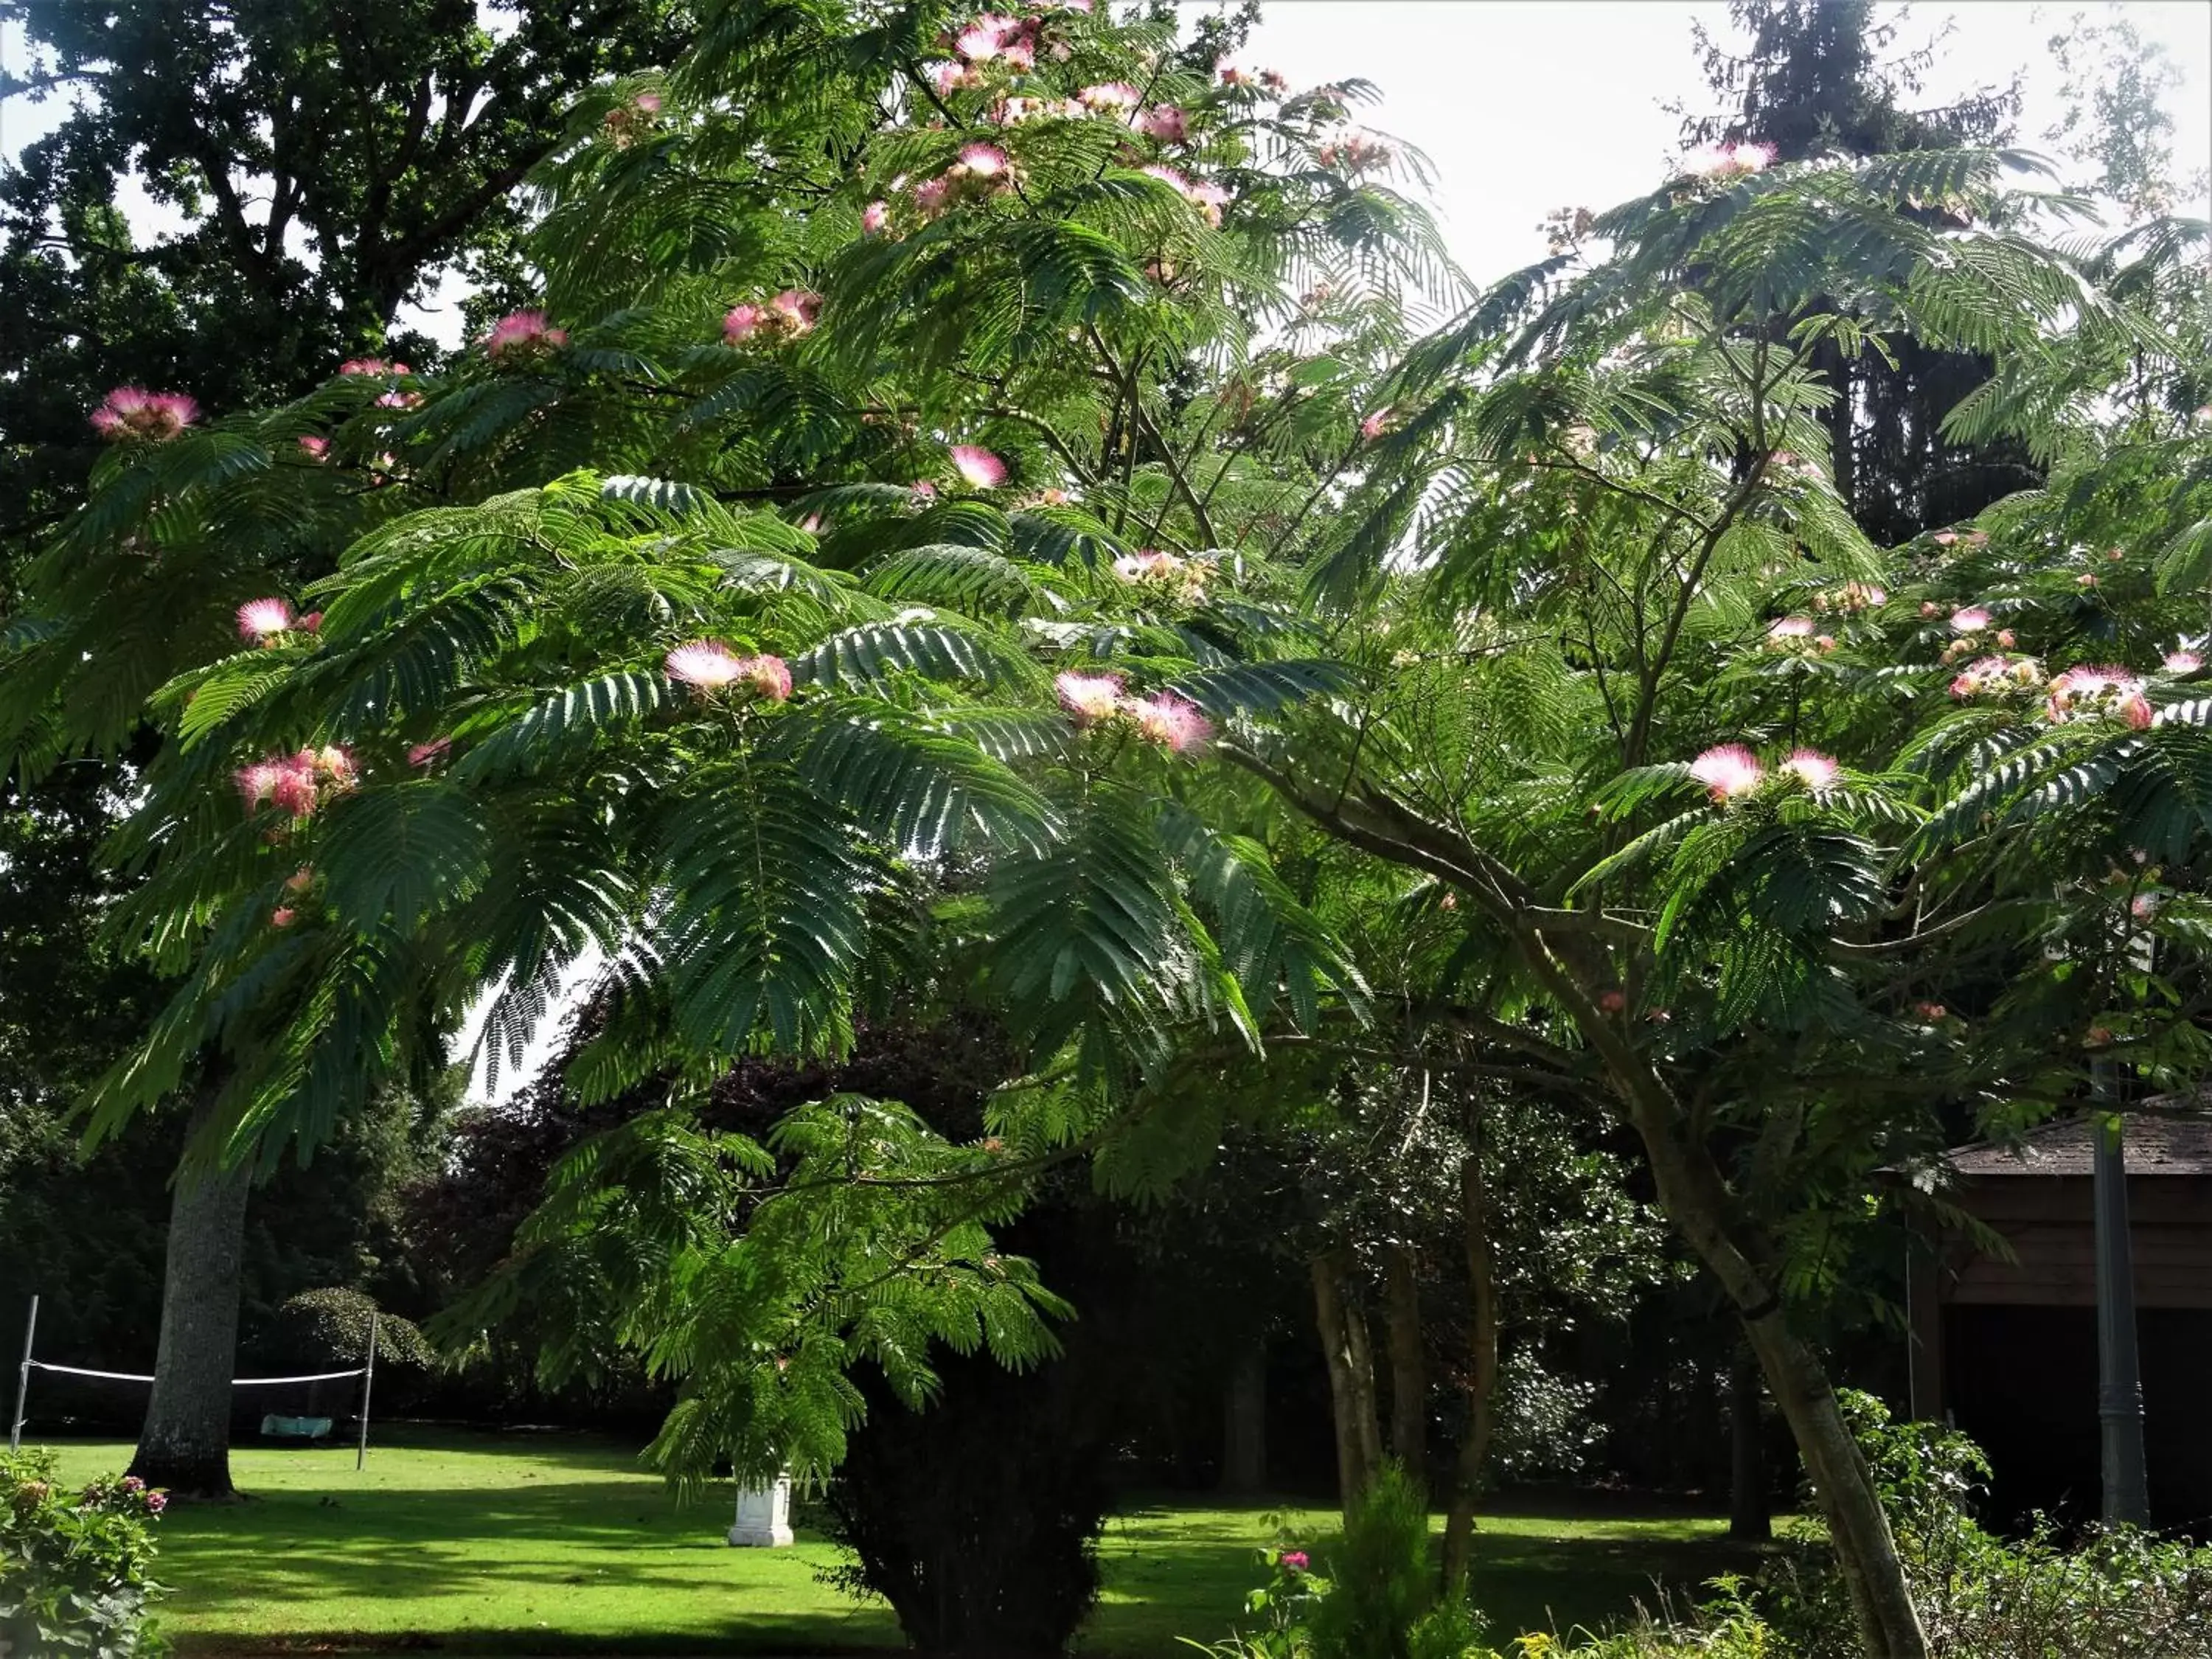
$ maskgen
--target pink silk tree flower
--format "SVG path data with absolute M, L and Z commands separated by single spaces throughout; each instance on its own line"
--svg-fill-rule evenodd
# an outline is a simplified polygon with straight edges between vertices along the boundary
M 750 688 L 756 696 L 769 701 L 784 702 L 791 696 L 793 685 L 792 674 L 785 659 L 774 655 L 764 653 L 741 659 L 740 680 Z
M 290 927 L 296 918 L 296 912 L 291 906 L 277 907 L 271 912 L 270 921 L 272 926 L 280 929 Z
M 1067 670 L 1055 676 L 1054 689 L 1060 705 L 1081 725 L 1091 725 L 1113 717 L 1121 708 L 1123 682 L 1120 676 L 1110 673 L 1092 674 Z
M 669 651 L 665 659 L 665 670 L 672 679 L 706 691 L 718 690 L 744 677 L 747 661 L 720 641 L 702 640 L 684 644 Z
M 2154 712 L 2143 693 L 2144 681 L 2124 669 L 2108 665 L 2077 665 L 2051 678 L 2047 690 L 2046 714 L 2054 723 L 2107 715 L 2118 718 L 2134 729 L 2143 729 L 2153 724 Z
M 1140 112 L 1132 119 L 1132 125 L 1136 131 L 1164 143 L 1182 143 L 1187 140 L 1188 134 L 1188 118 L 1185 111 L 1176 106 L 1162 104 Z
M 270 799 L 283 769 L 274 763 L 264 761 L 249 764 L 238 769 L 234 775 L 234 781 L 246 808 L 251 811 Z
M 252 641 L 268 641 L 291 630 L 295 620 L 292 607 L 283 599 L 271 597 L 250 601 L 240 606 L 236 613 L 237 629 L 241 638 Z
M 1217 68 L 1220 85 L 1231 88 L 1248 88 L 1255 84 L 1257 78 L 1253 72 L 1231 64 L 1223 64 Z
M 730 310 L 725 316 L 723 328 L 726 343 L 733 345 L 739 344 L 754 335 L 760 328 L 764 319 L 763 309 L 750 304 L 739 304 Z
M 777 294 L 769 302 L 769 310 L 787 332 L 795 335 L 806 333 L 813 329 L 822 301 L 820 295 L 810 290 L 788 289 Z
M 299 448 L 313 459 L 320 462 L 327 459 L 330 447 L 328 440 L 320 436 L 303 435 L 297 440 Z
M 410 767 L 418 769 L 426 768 L 444 759 L 450 750 L 452 739 L 446 735 L 410 746 L 406 756 Z
M 1832 757 L 1808 748 L 1800 748 L 1792 751 L 1782 763 L 1779 771 L 1796 778 L 1814 794 L 1824 793 L 1833 787 L 1840 773 L 1840 766 Z
M 1125 82 L 1110 82 L 1085 87 L 1079 91 L 1076 98 L 1086 109 L 1095 112 L 1107 112 L 1136 108 L 1142 96 L 1135 87 Z
M 534 310 L 521 310 L 507 314 L 495 324 L 482 343 L 488 356 L 494 358 L 533 354 L 565 345 L 568 337 L 565 331 L 551 326 L 544 313 Z
M 274 804 L 294 817 L 305 817 L 314 811 L 319 798 L 318 781 L 313 769 L 302 768 L 293 763 L 278 766 L 270 797 Z
M 2162 665 L 2168 673 L 2179 676 L 2196 673 L 2203 667 L 2203 659 L 2198 653 L 2186 649 L 2181 649 L 2165 654 Z
M 199 410 L 195 400 L 184 394 L 152 392 L 143 387 L 122 386 L 111 391 L 90 415 L 91 423 L 101 435 L 112 441 L 137 440 L 162 441 L 176 437 L 198 417 Z
M 978 489 L 994 489 L 1003 483 L 1007 475 L 1007 469 L 1000 459 L 987 449 L 973 445 L 954 445 L 948 452 L 955 469 L 967 483 Z
M 1812 638 L 1816 630 L 1816 624 L 1812 618 L 1800 616 L 1787 616 L 1775 621 L 1769 629 L 1769 638 L 1778 640 Z
M 862 211 L 861 223 L 864 233 L 869 235 L 874 235 L 881 233 L 888 223 L 889 211 L 887 202 L 878 200 L 870 203 Z
M 1196 705 L 1172 693 L 1164 691 L 1125 704 L 1123 711 L 1134 720 L 1140 733 L 1149 740 L 1179 754 L 1202 744 L 1213 729 Z
M 1358 430 L 1363 441 L 1371 441 L 1382 435 L 1393 411 L 1390 408 L 1386 407 L 1371 412 L 1361 421 Z
M 1699 754 L 1690 765 L 1690 777 L 1706 787 L 1715 802 L 1724 804 L 1755 790 L 1764 780 L 1765 770 L 1750 750 L 1739 743 L 1716 746 Z
M 1993 615 L 1985 606 L 1972 605 L 1955 610 L 1950 617 L 1949 625 L 1953 631 L 1962 634 L 1976 632 L 1989 627 L 1993 620 Z
M 1019 26 L 1014 19 L 995 14 L 984 14 L 975 18 L 954 40 L 956 52 L 970 63 L 985 63 L 999 56 L 1008 40 Z
M 996 178 L 1007 173 L 1011 167 L 1011 161 L 1006 151 L 995 145 L 979 143 L 965 146 L 958 152 L 958 163 L 970 175 L 981 178 Z

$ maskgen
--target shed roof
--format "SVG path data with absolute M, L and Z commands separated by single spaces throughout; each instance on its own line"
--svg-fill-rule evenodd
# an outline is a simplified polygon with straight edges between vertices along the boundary
M 2087 1124 L 2080 1117 L 2069 1116 L 2038 1126 L 2004 1143 L 1978 1143 L 1954 1149 L 1949 1158 L 1960 1174 L 1974 1177 L 2087 1176 L 2092 1173 L 2092 1145 Z M 2123 1117 L 2125 1164 L 2130 1176 L 2212 1176 L 2212 1112 L 2129 1112 Z

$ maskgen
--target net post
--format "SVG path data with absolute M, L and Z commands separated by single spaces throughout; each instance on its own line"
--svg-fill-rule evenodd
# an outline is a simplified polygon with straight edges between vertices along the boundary
M 22 1428 L 25 1421 L 27 1384 L 31 1369 L 40 1303 L 40 1296 L 34 1292 L 30 1298 L 22 1357 L 19 1368 L 17 1396 L 11 1426 L 9 1449 L 11 1454 L 20 1451 Z
M 373 1310 L 363 1377 L 356 1462 L 357 1472 L 364 1468 L 368 1432 L 370 1404 L 377 1348 L 379 1314 Z

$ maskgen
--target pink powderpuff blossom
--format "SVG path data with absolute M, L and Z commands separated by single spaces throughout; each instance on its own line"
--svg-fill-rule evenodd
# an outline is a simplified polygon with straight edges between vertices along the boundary
M 1212 726 L 1195 704 L 1170 692 L 1163 691 L 1125 705 L 1125 711 L 1134 720 L 1140 733 L 1151 741 L 1166 747 L 1172 752 L 1183 753 L 1202 744 L 1211 735 Z
M 734 683 L 745 673 L 745 661 L 727 646 L 719 641 L 704 640 L 690 642 L 670 650 L 665 659 L 664 668 L 671 678 L 703 690 L 713 691 Z
M 1174 167 L 1164 165 L 1151 165 L 1141 169 L 1142 173 L 1167 185 L 1178 192 L 1187 197 L 1191 188 L 1191 181 L 1187 176 Z
M 1054 689 L 1060 703 L 1079 725 L 1092 725 L 1112 717 L 1121 708 L 1123 682 L 1120 676 L 1109 673 L 1091 674 L 1069 670 L 1055 676 Z
M 509 313 L 495 322 L 482 343 L 488 356 L 495 359 L 502 356 L 527 355 L 554 349 L 568 343 L 566 331 L 552 326 L 543 311 L 522 310 Z
M 1824 793 L 1833 787 L 1840 773 L 1840 767 L 1833 758 L 1808 748 L 1800 748 L 1792 751 L 1779 768 L 1780 772 L 1795 777 L 1815 795 Z
M 975 77 L 972 70 L 959 64 L 949 61 L 940 61 L 927 65 L 924 72 L 933 88 L 941 99 L 963 86 L 974 83 Z
M 251 811 L 270 799 L 283 769 L 275 763 L 264 761 L 249 764 L 238 769 L 234 775 L 234 781 L 247 809 Z
M 444 759 L 450 750 L 452 740 L 449 736 L 442 736 L 410 746 L 407 756 L 408 764 L 412 768 L 420 769 L 428 767 Z
M 265 598 L 247 602 L 240 606 L 236 613 L 237 629 L 241 638 L 251 641 L 268 641 L 292 629 L 295 620 L 292 607 L 282 598 Z
M 1015 19 L 995 14 L 979 15 L 955 40 L 955 51 L 970 63 L 987 62 L 998 56 L 1020 26 Z
M 890 215 L 887 202 L 878 200 L 870 203 L 862 211 L 861 223 L 864 233 L 869 235 L 878 234 L 885 228 Z
M 1140 112 L 1132 118 L 1132 126 L 1139 133 L 1164 143 L 1179 144 L 1186 142 L 1188 135 L 1188 119 L 1185 111 L 1176 106 L 1162 104 Z
M 2014 648 L 2017 641 L 2017 636 L 2014 630 L 2008 629 L 1997 630 L 1995 638 L 1996 644 L 2002 648 L 2008 650 Z
M 1310 1559 L 1306 1552 L 1300 1551 L 1286 1551 L 1282 1553 L 1279 1558 L 1279 1564 L 1287 1570 L 1294 1572 L 1304 1571 L 1309 1567 Z
M 915 188 L 914 198 L 916 209 L 926 218 L 933 217 L 943 210 L 950 193 L 950 182 L 943 177 L 928 180 Z
M 344 377 L 380 377 L 386 375 L 407 375 L 412 372 L 404 362 L 388 362 L 380 358 L 369 357 L 347 360 L 340 365 L 338 374 Z
M 312 634 L 318 634 L 324 617 L 324 612 L 319 611 L 307 613 L 300 618 L 299 625 L 301 630 Z
M 1269 93 L 1279 95 L 1289 91 L 1290 83 L 1286 76 L 1278 70 L 1271 69 L 1263 69 L 1259 71 L 1258 80 L 1262 88 Z
M 1006 152 L 994 144 L 975 143 L 963 148 L 958 154 L 959 165 L 971 176 L 988 179 L 1001 176 L 1010 171 L 1011 162 Z
M 112 441 L 136 439 L 162 441 L 176 437 L 198 417 L 199 410 L 195 400 L 182 393 L 155 392 L 141 387 L 125 386 L 112 389 L 90 415 L 91 423 L 102 436 Z
M 1948 624 L 1954 632 L 1963 634 L 1972 633 L 1988 628 L 1993 620 L 1992 613 L 1984 606 L 1972 605 L 1954 610 Z
M 1716 179 L 1734 178 L 1759 173 L 1771 164 L 1777 151 L 1769 144 L 1738 143 L 1709 146 L 1690 152 L 1684 159 L 1685 172 L 1696 176 Z
M 302 865 L 283 883 L 283 888 L 286 892 L 296 895 L 307 893 L 312 887 L 314 878 L 312 866 Z
M 374 406 L 404 410 L 419 406 L 424 400 L 422 393 L 392 389 L 381 393 L 374 401 Z
M 1224 64 L 1218 66 L 1218 77 L 1222 86 L 1232 88 L 1247 88 L 1255 84 L 1256 77 L 1252 72 L 1237 66 Z
M 320 436 L 303 435 L 297 440 L 299 448 L 317 463 L 327 459 L 330 447 L 329 441 Z
M 1371 412 L 1361 421 L 1358 429 L 1362 441 L 1371 441 L 1382 436 L 1393 411 L 1390 408 L 1385 407 Z
M 1142 96 L 1135 87 L 1125 82 L 1110 82 L 1085 87 L 1076 94 L 1078 101 L 1089 110 L 1100 112 L 1136 108 Z
M 278 766 L 269 797 L 275 805 L 295 818 L 307 817 L 313 812 L 319 800 L 318 783 L 313 771 L 294 763 Z
M 726 343 L 733 345 L 740 344 L 751 337 L 760 329 L 764 319 L 764 313 L 762 308 L 748 303 L 735 306 L 725 316 L 723 328 Z
M 1222 222 L 1222 209 L 1234 198 L 1227 188 L 1214 181 L 1204 180 L 1194 183 L 1186 191 L 1187 197 L 1211 225 L 1218 228 Z
M 2133 729 L 2144 729 L 2153 723 L 2154 713 L 2143 692 L 2143 681 L 2122 668 L 2106 665 L 2078 665 L 2053 677 L 2049 684 L 2045 714 L 2054 723 L 2105 715 L 2116 716 Z
M 2137 920 L 2150 920 L 2155 917 L 2163 903 L 2163 895 L 2152 891 L 2146 891 L 2136 895 L 2130 901 L 2130 915 Z
M 949 452 L 954 467 L 967 483 L 978 489 L 994 489 L 1003 483 L 1007 475 L 1007 469 L 1000 459 L 988 449 L 971 445 L 954 445 Z
M 1690 777 L 1707 787 L 1713 800 L 1723 805 L 1755 790 L 1764 780 L 1765 770 L 1750 750 L 1739 743 L 1716 746 L 1699 754 L 1690 765 Z
M 1004 44 L 1000 50 L 1000 60 L 1011 70 L 1025 75 L 1035 69 L 1035 48 L 1028 40 L 1016 39 Z
M 787 701 L 792 694 L 793 681 L 787 662 L 776 655 L 763 653 L 742 659 L 740 680 L 758 697 L 775 702 Z
M 788 289 L 781 292 L 769 301 L 769 308 L 787 332 L 796 335 L 810 332 L 814 326 L 822 300 L 820 295 L 810 290 Z
M 1809 639 L 1816 631 L 1816 624 L 1811 617 L 1791 615 L 1778 619 L 1770 626 L 1769 637 L 1775 640 Z
M 2181 649 L 2166 654 L 2163 659 L 2163 665 L 2166 672 L 2176 675 L 2195 674 L 2203 667 L 2203 659 L 2198 653 L 2191 650 Z
M 293 908 L 287 906 L 276 908 L 270 914 L 270 922 L 273 927 L 282 929 L 290 927 L 296 918 L 296 912 Z

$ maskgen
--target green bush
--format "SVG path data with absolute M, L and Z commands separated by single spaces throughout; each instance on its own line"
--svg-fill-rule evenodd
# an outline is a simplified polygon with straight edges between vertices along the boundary
M 162 1592 L 149 1577 L 155 1550 L 150 1525 L 165 1505 L 165 1497 L 134 1478 L 98 1480 L 81 1492 L 66 1492 L 56 1482 L 54 1454 L 36 1449 L 18 1454 L 0 1453 L 0 1655 L 42 1656 L 84 1652 L 105 1659 L 149 1659 L 167 1648 L 148 1624 L 148 1607 Z
M 1483 1621 L 1462 1596 L 1440 1593 L 1430 1548 L 1427 1508 L 1420 1490 L 1395 1465 L 1386 1465 L 1355 1507 L 1340 1542 L 1331 1550 L 1327 1577 L 1314 1572 L 1306 1552 L 1284 1547 L 1264 1552 L 1273 1569 L 1270 1583 L 1249 1595 L 1246 1611 L 1261 1621 L 1255 1629 L 1202 1649 L 1221 1659 L 1492 1659 L 1480 1644 Z

